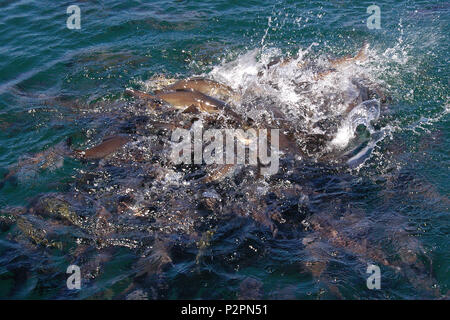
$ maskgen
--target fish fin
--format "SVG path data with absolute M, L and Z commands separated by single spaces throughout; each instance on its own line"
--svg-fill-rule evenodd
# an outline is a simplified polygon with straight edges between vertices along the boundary
M 369 44 L 366 40 L 363 45 L 357 54 L 354 58 L 354 60 L 359 60 L 361 61 L 366 59 L 367 57 L 367 56 L 366 52 L 369 47 Z
M 265 69 L 269 69 L 273 66 L 278 64 L 283 61 L 282 58 L 283 57 L 277 57 L 271 61 L 266 65 L 265 64 Z
M 68 137 L 65 142 L 65 147 L 67 147 L 69 155 L 67 156 L 79 159 L 83 157 L 83 151 L 81 150 L 76 149 L 72 148 L 73 144 L 73 139 L 72 137 Z
M 355 56 L 352 56 L 348 55 L 341 58 L 335 60 L 329 59 L 328 59 L 332 66 L 335 68 L 341 65 L 345 65 L 351 62 L 359 61 L 363 61 L 367 59 L 367 55 L 366 52 L 369 46 L 368 42 L 364 42 L 363 46 L 362 47 Z
M 192 105 L 190 106 L 183 111 L 181 112 L 183 113 L 198 114 L 202 112 L 194 105 Z

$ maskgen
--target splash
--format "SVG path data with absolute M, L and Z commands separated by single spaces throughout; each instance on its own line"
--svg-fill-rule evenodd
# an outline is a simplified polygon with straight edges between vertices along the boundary
M 241 104 L 236 106 L 237 110 L 260 123 L 268 114 L 273 118 L 282 118 L 285 124 L 301 133 L 326 135 L 330 142 L 322 147 L 319 154 L 345 149 L 355 136 L 356 127 L 363 125 L 373 134 L 377 133 L 370 123 L 380 118 L 380 97 L 370 97 L 382 85 L 374 75 L 371 62 L 378 54 L 373 50 L 366 49 L 364 59 L 357 59 L 334 63 L 325 53 L 315 50 L 319 43 L 313 43 L 308 47 L 299 49 L 295 56 L 283 56 L 280 49 L 264 47 L 243 53 L 235 59 L 216 66 L 207 76 L 228 85 L 241 94 Z M 305 143 L 299 135 L 297 141 L 301 145 Z
M 342 122 L 334 138 L 331 142 L 331 145 L 339 148 L 343 148 L 347 146 L 350 140 L 355 137 L 356 128 L 361 125 L 363 125 L 367 128 L 369 128 L 372 134 L 376 132 L 371 125 L 371 121 L 378 120 L 380 113 L 380 105 L 379 101 L 375 100 L 370 100 L 362 103 L 356 107 L 348 114 L 346 119 Z

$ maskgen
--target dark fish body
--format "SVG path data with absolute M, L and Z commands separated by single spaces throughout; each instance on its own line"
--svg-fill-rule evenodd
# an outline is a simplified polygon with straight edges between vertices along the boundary
M 229 115 L 240 122 L 242 121 L 241 117 L 228 107 L 226 103 L 197 91 L 180 89 L 181 90 L 164 92 L 153 95 L 139 91 L 130 89 L 126 89 L 126 93 L 135 97 L 146 100 L 155 100 L 164 102 L 177 109 L 185 110 L 193 106 L 202 112 L 213 113 L 218 113 L 223 110 L 228 115 Z
M 163 92 L 153 95 L 139 91 L 130 89 L 126 89 L 126 93 L 137 98 L 148 100 L 155 100 L 165 102 L 178 109 L 185 109 L 191 106 L 194 106 L 201 111 L 210 113 L 214 113 L 218 112 L 225 107 L 225 103 L 219 100 L 208 96 L 200 92 L 189 90 L 179 90 L 175 91 Z
M 30 156 L 20 161 L 5 174 L 0 182 L 0 189 L 2 189 L 7 181 L 11 181 L 16 178 L 17 173 L 27 167 L 38 169 L 46 169 L 53 166 L 57 167 L 62 165 L 61 161 L 64 157 L 68 156 L 72 153 L 70 149 L 71 140 L 70 137 L 67 141 L 63 141 L 48 149 L 37 153 Z
M 95 160 L 103 158 L 115 152 L 128 142 L 130 140 L 128 137 L 120 136 L 114 136 L 104 140 L 103 142 L 96 146 L 92 148 L 83 151 L 77 150 L 73 150 L 78 154 L 79 154 L 81 158 L 88 160 Z
M 187 79 L 181 80 L 163 89 L 165 91 L 188 90 L 193 90 L 204 94 L 210 96 L 230 97 L 234 95 L 233 90 L 229 87 L 218 82 L 208 79 L 198 78 L 196 79 Z
M 193 105 L 197 107 L 201 111 L 211 113 L 216 113 L 220 111 L 225 109 L 226 105 L 224 102 L 206 95 L 200 92 L 189 90 L 178 90 L 174 91 L 159 93 L 155 96 L 159 99 L 163 100 L 178 109 L 184 109 Z

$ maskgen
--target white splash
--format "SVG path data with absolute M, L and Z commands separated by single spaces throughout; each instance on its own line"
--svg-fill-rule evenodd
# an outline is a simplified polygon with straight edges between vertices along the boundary
M 312 134 L 330 134 L 335 135 L 328 147 L 345 148 L 354 136 L 354 131 L 359 124 L 369 126 L 371 121 L 378 119 L 380 110 L 379 103 L 374 101 L 361 104 L 347 114 L 351 104 L 359 104 L 358 99 L 361 94 L 360 89 L 354 84 L 355 79 L 363 79 L 369 85 L 377 83 L 369 67 L 371 57 L 375 55 L 375 51 L 366 49 L 366 60 L 343 63 L 337 67 L 333 66 L 326 56 L 314 54 L 312 49 L 319 45 L 315 43 L 304 49 L 300 48 L 295 57 L 280 58 L 282 54 L 281 50 L 274 48 L 254 49 L 239 56 L 234 60 L 215 66 L 208 76 L 220 82 L 225 83 L 241 94 L 243 106 L 236 106 L 240 112 L 245 112 L 255 120 L 267 113 L 274 114 L 283 114 L 285 119 L 291 122 L 293 127 Z M 342 122 L 338 127 L 337 132 L 329 132 L 317 124 L 328 122 L 337 122 L 340 118 Z M 268 64 L 279 59 L 279 63 Z
M 378 119 L 380 115 L 380 105 L 379 101 L 375 100 L 370 100 L 363 102 L 352 110 L 341 124 L 334 138 L 331 142 L 331 145 L 340 148 L 345 148 L 350 140 L 354 138 L 356 129 L 359 125 L 363 125 L 371 131 L 371 133 L 374 133 L 374 130 L 371 125 L 371 121 L 374 121 Z

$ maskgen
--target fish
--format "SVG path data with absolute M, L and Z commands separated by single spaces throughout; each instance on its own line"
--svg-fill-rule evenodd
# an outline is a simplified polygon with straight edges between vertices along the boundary
M 345 66 L 351 63 L 358 61 L 363 61 L 367 59 L 367 55 L 366 53 L 369 46 L 368 42 L 365 42 L 362 47 L 355 56 L 349 55 L 339 58 L 333 60 L 329 58 L 329 62 L 332 68 L 332 69 L 320 72 L 315 76 L 315 80 L 318 80 L 332 73 L 337 71 L 336 69 L 342 66 Z M 282 58 L 284 57 L 277 57 L 274 59 L 266 65 L 265 64 L 265 69 L 269 69 L 275 66 L 281 67 L 286 65 L 290 63 L 294 60 L 292 57 Z M 311 66 L 311 64 L 303 61 L 297 63 L 297 68 L 304 68 L 307 66 Z M 261 72 L 257 75 L 261 76 L 264 74 Z
M 243 119 L 224 102 L 197 91 L 181 89 L 175 91 L 163 92 L 153 95 L 143 92 L 127 88 L 126 93 L 132 96 L 145 100 L 152 100 L 161 101 L 166 103 L 177 109 L 185 110 L 192 106 L 196 107 L 199 111 L 212 114 L 216 114 L 222 111 L 236 120 L 241 121 Z
M 173 91 L 157 93 L 158 94 L 154 95 L 134 90 L 127 89 L 126 92 L 132 96 L 140 98 L 146 100 L 154 100 L 166 102 L 175 108 L 183 110 L 193 105 L 203 112 L 214 113 L 218 113 L 221 108 L 222 110 L 225 106 L 224 102 L 214 98 L 208 96 L 200 92 L 189 90 L 184 90 L 184 89 Z
M 367 59 L 367 54 L 366 54 L 368 47 L 369 49 L 369 45 L 366 41 L 361 49 L 358 52 L 355 56 L 348 55 L 334 60 L 329 59 L 329 62 L 331 66 L 331 69 L 324 71 L 318 72 L 314 77 L 315 80 L 319 80 L 335 72 L 339 71 L 340 68 L 347 66 L 352 63 L 354 63 L 358 61 L 363 61 Z
M 212 97 L 216 96 L 223 97 L 232 97 L 236 95 L 232 88 L 216 81 L 203 78 L 194 78 L 192 79 L 184 79 L 179 81 L 160 90 L 155 91 L 156 94 L 169 91 L 186 90 L 191 90 L 199 92 Z
M 95 160 L 103 158 L 115 152 L 116 151 L 130 140 L 128 137 L 120 136 L 114 136 L 104 139 L 102 143 L 92 148 L 85 150 L 70 149 L 72 142 L 70 138 L 60 143 L 49 149 L 35 154 L 18 163 L 4 175 L 3 179 L 0 182 L 0 189 L 3 188 L 6 183 L 14 178 L 20 170 L 27 167 L 39 169 L 47 169 L 55 165 L 58 167 L 62 165 L 62 162 L 65 157 L 81 158 L 85 160 Z
M 71 139 L 69 138 L 44 151 L 36 153 L 20 161 L 15 165 L 5 174 L 3 178 L 0 182 L 0 189 L 2 189 L 7 182 L 13 180 L 20 171 L 27 168 L 31 170 L 46 169 L 53 167 L 58 167 L 62 166 L 62 160 L 65 156 L 69 156 L 71 153 L 70 147 L 71 143 Z
M 209 172 L 208 175 L 203 178 L 203 182 L 208 183 L 216 181 L 219 181 L 225 177 L 230 173 L 231 173 L 235 166 L 234 164 L 223 164 L 225 165 L 220 165 L 216 168 Z
M 341 65 L 345 65 L 349 63 L 353 63 L 357 61 L 363 61 L 367 59 L 367 55 L 366 52 L 369 47 L 368 41 L 364 43 L 364 44 L 355 56 L 348 55 L 334 60 L 329 60 L 330 64 L 335 68 L 341 66 Z
M 96 146 L 86 150 L 73 150 L 75 154 L 83 159 L 88 160 L 96 160 L 101 159 L 115 152 L 119 149 L 124 145 L 130 141 L 130 138 L 125 136 L 113 136 L 107 138 L 103 140 L 103 142 Z

